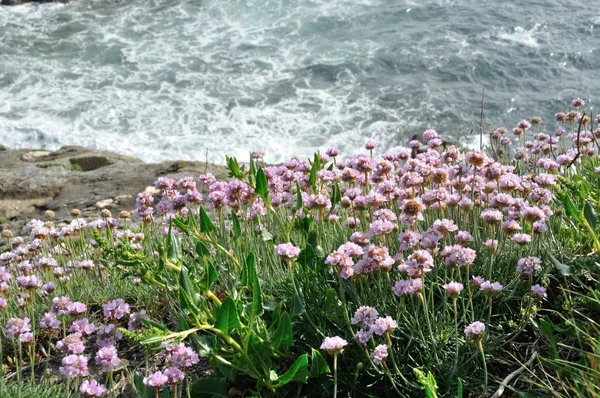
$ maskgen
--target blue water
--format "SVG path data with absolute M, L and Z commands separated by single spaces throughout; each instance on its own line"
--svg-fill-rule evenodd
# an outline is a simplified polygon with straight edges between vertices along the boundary
M 404 145 L 409 137 L 431 126 L 450 139 L 478 132 L 482 91 L 485 87 L 485 125 L 513 127 L 520 119 L 542 115 L 545 129 L 554 130 L 553 113 L 565 109 L 572 97 L 582 96 L 593 107 L 600 92 L 600 11 L 589 3 L 579 1 L 401 0 L 76 0 L 67 5 L 53 4 L 0 7 L 0 142 L 11 147 L 44 147 L 53 149 L 69 143 L 113 150 L 151 161 L 171 159 L 223 160 L 225 153 L 245 158 L 250 150 L 265 150 L 268 162 L 277 162 L 295 155 L 308 156 L 315 150 L 337 145 L 345 154 L 359 149 L 369 137 L 378 141 L 382 151 Z

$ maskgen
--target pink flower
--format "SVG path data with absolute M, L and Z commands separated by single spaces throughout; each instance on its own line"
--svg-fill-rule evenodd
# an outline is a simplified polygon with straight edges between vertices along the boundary
M 380 316 L 371 327 L 372 332 L 380 336 L 391 332 L 398 327 L 398 323 L 389 316 L 384 318 Z
M 458 245 L 454 245 L 445 247 L 442 253 L 446 265 L 458 267 L 464 267 L 471 264 L 475 261 L 476 257 L 476 253 L 473 249 L 465 247 Z
M 81 333 L 82 335 L 87 336 L 91 335 L 95 330 L 95 326 L 94 324 L 89 322 L 90 321 L 86 318 L 82 318 L 81 320 L 77 320 L 72 323 L 69 329 L 70 334 L 71 333 Z
M 291 243 L 283 243 L 285 244 L 280 244 L 275 247 L 275 254 L 280 257 L 286 259 L 294 259 L 298 257 L 300 253 L 300 248 L 292 245 Z
M 45 329 L 57 329 L 60 327 L 61 323 L 60 321 L 56 319 L 56 315 L 54 313 L 48 312 L 49 313 L 45 313 L 39 323 L 40 328 Z
M 481 217 L 486 223 L 493 224 L 500 222 L 502 220 L 503 216 L 501 211 L 494 209 L 486 209 L 481 213 Z
M 101 367 L 102 372 L 111 372 L 115 369 L 120 365 L 120 360 L 117 354 L 117 349 L 113 346 L 107 346 L 99 349 L 96 355 L 95 360 L 96 365 Z
M 465 335 L 469 338 L 474 339 L 481 339 L 485 330 L 485 325 L 481 322 L 477 321 L 472 323 L 464 330 Z
M 371 150 L 375 149 L 377 144 L 376 143 L 374 140 L 368 140 L 366 144 L 365 145 L 365 149 L 370 150 Z
M 85 356 L 72 354 L 62 359 L 62 366 L 58 369 L 63 375 L 69 378 L 73 378 L 84 377 L 89 374 L 88 369 L 88 360 Z
M 352 325 L 358 325 L 363 328 L 370 327 L 375 321 L 379 315 L 376 309 L 372 307 L 366 306 L 361 306 L 356 311 L 353 318 L 351 320 Z
M 95 380 L 90 380 L 85 379 L 82 383 L 79 390 L 82 395 L 86 398 L 93 398 L 100 397 L 106 392 L 106 388 Z
M 492 296 L 502 291 L 503 287 L 499 282 L 495 282 L 493 283 L 489 281 L 485 281 L 479 286 L 480 290 L 487 296 Z
M 431 272 L 434 266 L 433 258 L 430 253 L 424 250 L 417 250 L 409 256 L 405 264 L 408 275 L 412 277 L 419 277 L 425 273 Z
M 84 352 L 85 346 L 81 338 L 83 336 L 77 332 L 68 335 L 62 340 L 61 340 L 56 343 L 56 348 L 60 351 L 64 351 L 70 354 L 79 354 Z
M 356 341 L 360 344 L 365 344 L 370 340 L 372 336 L 372 331 L 370 330 L 366 330 L 362 329 L 357 332 L 356 331 L 355 337 Z
M 521 245 L 521 246 L 529 244 L 531 241 L 531 236 L 532 235 L 520 233 L 522 234 L 517 234 L 513 235 L 512 240 L 519 245 Z
M 7 338 L 11 339 L 18 336 L 23 333 L 30 332 L 31 330 L 30 323 L 30 319 L 26 317 L 22 319 L 14 317 L 8 320 L 5 331 Z
M 347 345 L 347 341 L 337 336 L 332 337 L 326 337 L 320 348 L 321 350 L 325 350 L 330 354 L 338 354 L 342 352 L 344 347 Z
M 443 287 L 446 291 L 448 295 L 452 297 L 456 297 L 459 296 L 464 287 L 462 283 L 456 282 L 450 282 L 450 283 L 443 285 Z
M 532 257 L 521 258 L 518 262 L 516 269 L 518 273 L 519 272 L 528 275 L 532 274 L 542 269 L 542 263 L 540 259 L 536 257 L 530 256 Z
M 387 345 L 383 344 L 381 344 L 376 347 L 370 355 L 370 356 L 374 363 L 375 363 L 379 365 L 386 360 L 386 359 L 388 355 L 388 349 Z
M 130 314 L 130 306 L 125 301 L 121 299 L 117 299 L 108 303 L 103 306 L 103 314 L 105 318 L 119 320 L 126 314 Z
M 163 374 L 167 377 L 167 384 L 172 385 L 176 384 L 182 381 L 185 377 L 185 373 L 178 368 L 176 367 L 171 367 L 167 369 L 166 369 Z
M 422 289 L 422 280 L 418 278 L 414 279 L 402 280 L 398 280 L 392 288 L 393 293 L 399 297 L 407 295 L 413 295 L 419 293 Z
M 546 289 L 538 284 L 536 284 L 532 286 L 531 287 L 532 294 L 536 295 L 539 298 L 543 299 L 547 297 Z
M 143 379 L 143 384 L 149 387 L 155 388 L 159 388 L 166 384 L 168 380 L 168 377 L 163 374 L 162 372 L 158 371 L 151 374 Z

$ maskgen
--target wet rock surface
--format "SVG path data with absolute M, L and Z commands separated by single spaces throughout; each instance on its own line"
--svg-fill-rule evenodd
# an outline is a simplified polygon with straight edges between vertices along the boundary
M 10 228 L 16 233 L 20 233 L 23 226 L 30 218 L 41 218 L 45 210 L 51 210 L 56 213 L 58 221 L 70 219 L 69 214 L 71 209 L 76 208 L 81 210 L 83 216 L 89 218 L 98 217 L 101 209 L 109 209 L 116 216 L 121 210 L 135 210 L 135 199 L 138 193 L 150 188 L 158 177 L 163 176 L 178 178 L 185 176 L 197 176 L 202 173 L 211 172 L 218 178 L 227 178 L 227 172 L 225 167 L 202 162 L 183 161 L 171 161 L 153 164 L 145 163 L 138 159 L 110 152 L 94 150 L 76 146 L 68 146 L 55 151 L 50 151 L 35 149 L 14 149 L 0 148 L 0 229 Z

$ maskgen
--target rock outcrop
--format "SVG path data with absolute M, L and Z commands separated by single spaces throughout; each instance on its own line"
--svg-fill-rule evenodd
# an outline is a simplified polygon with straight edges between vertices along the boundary
M 138 159 L 105 151 L 92 150 L 76 146 L 68 146 L 55 151 L 23 149 L 15 150 L 0 148 L 0 229 L 9 228 L 16 232 L 32 217 L 40 218 L 45 210 L 55 211 L 58 221 L 70 219 L 68 214 L 72 208 L 79 208 L 85 217 L 97 217 L 102 209 L 106 208 L 112 211 L 115 216 L 122 210 L 134 210 L 136 194 L 147 189 L 151 190 L 154 181 L 161 176 L 176 178 L 187 176 L 197 176 L 202 173 L 211 172 L 218 178 L 226 178 L 227 172 L 226 167 L 200 162 L 184 161 L 166 162 L 153 164 L 145 163 Z

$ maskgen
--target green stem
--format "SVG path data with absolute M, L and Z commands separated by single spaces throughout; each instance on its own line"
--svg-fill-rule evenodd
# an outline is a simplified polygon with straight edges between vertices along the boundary
M 478 341 L 479 350 L 481 354 L 482 360 L 483 362 L 485 379 L 484 384 L 484 394 L 487 389 L 488 381 L 488 374 L 486 360 L 481 338 Z

